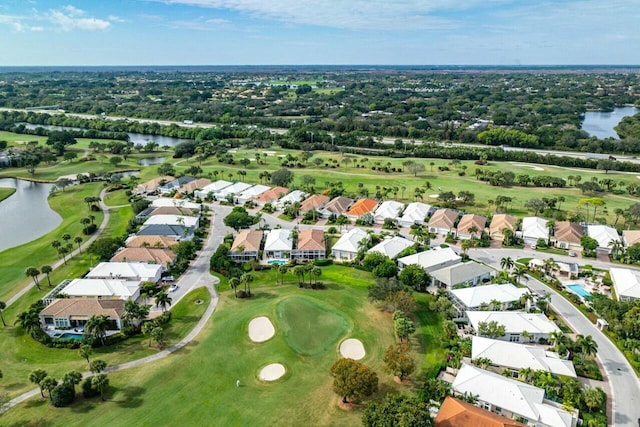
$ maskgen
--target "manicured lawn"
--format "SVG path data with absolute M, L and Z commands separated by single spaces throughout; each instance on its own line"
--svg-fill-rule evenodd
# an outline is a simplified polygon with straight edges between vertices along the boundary
M 335 344 L 336 340 L 346 332 L 349 326 L 347 319 L 340 314 L 318 304 L 316 300 L 299 297 L 292 297 L 283 300 L 275 307 L 287 344 L 296 352 L 302 355 L 312 356 L 327 350 L 331 345 Z
M 127 228 L 129 220 L 134 217 L 133 210 L 131 206 L 122 206 L 124 207 L 115 208 L 110 210 L 110 220 L 108 225 L 104 233 L 110 236 L 119 237 L 125 235 Z
M 363 341 L 367 354 L 363 361 L 377 370 L 381 384 L 381 394 L 408 386 L 399 386 L 384 369 L 381 361 L 384 349 L 395 341 L 391 316 L 366 302 L 366 288 L 338 283 L 324 290 L 299 289 L 296 285 L 276 285 L 257 277 L 251 289 L 255 294 L 254 298 L 243 300 L 234 299 L 232 290 L 222 293 L 214 316 L 192 345 L 158 362 L 122 372 L 109 374 L 111 385 L 107 402 L 101 403 L 98 398 L 85 402 L 80 399 L 72 408 L 51 409 L 48 403 L 34 399 L 15 408 L 3 415 L 3 423 L 12 424 L 30 423 L 71 426 L 136 425 L 298 425 L 360 425 L 360 409 L 344 412 L 337 407 L 338 398 L 332 391 L 332 379 L 328 373 L 329 367 L 338 357 L 338 344 L 343 338 L 354 337 Z M 287 343 L 282 322 L 277 315 L 279 303 L 288 299 L 297 302 L 307 301 L 351 321 L 348 329 L 326 349 L 313 356 L 301 356 Z M 250 320 L 258 316 L 268 316 L 274 323 L 276 335 L 266 343 L 254 343 L 249 340 L 247 329 Z M 264 365 L 276 362 L 284 364 L 288 372 L 283 378 L 273 383 L 263 383 L 258 378 L 258 372 Z M 236 388 L 238 378 L 243 386 Z
M 14 188 L 12 188 L 0 187 L 0 202 L 1 202 L 9 197 L 15 193 L 16 189 Z
M 125 189 L 122 190 L 114 191 L 106 193 L 103 202 L 108 206 L 115 206 L 128 205 L 129 203 L 128 197 L 125 193 Z
M 416 294 L 419 310 L 415 313 L 418 320 L 416 335 L 411 339 L 416 340 L 420 343 L 422 350 L 420 354 L 424 359 L 417 361 L 422 364 L 422 368 L 430 377 L 435 377 L 446 361 L 446 350 L 441 346 L 444 339 L 444 335 L 442 331 L 442 319 L 439 314 L 428 309 L 428 304 L 432 296 L 427 294 Z

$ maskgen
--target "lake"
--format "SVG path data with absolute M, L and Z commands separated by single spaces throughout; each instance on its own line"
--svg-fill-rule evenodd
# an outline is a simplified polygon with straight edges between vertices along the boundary
M 609 137 L 617 139 L 619 138 L 613 128 L 626 116 L 632 116 L 639 112 L 640 112 L 640 108 L 630 107 L 623 107 L 617 108 L 610 112 L 594 111 L 586 112 L 582 125 L 582 130 L 586 131 L 590 136 L 594 136 L 600 139 L 608 138 Z
M 16 192 L 11 196 L 0 203 L 0 246 L 0 251 L 32 241 L 53 230 L 62 222 L 62 218 L 54 211 L 50 207 L 47 200 L 53 184 L 36 183 L 12 178 L 1 178 L 0 187 L 16 188 Z

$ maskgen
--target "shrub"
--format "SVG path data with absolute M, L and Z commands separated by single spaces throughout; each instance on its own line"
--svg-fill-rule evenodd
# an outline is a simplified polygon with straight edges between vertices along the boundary
M 75 390 L 73 386 L 66 385 L 64 384 L 60 384 L 51 391 L 51 399 L 53 406 L 58 407 L 62 407 L 67 406 L 73 402 L 75 398 Z
M 316 266 L 322 267 L 323 266 L 328 266 L 333 264 L 333 260 L 331 259 L 317 259 L 313 261 L 313 264 Z
M 100 392 L 92 387 L 92 376 L 90 376 L 86 378 L 82 384 L 82 393 L 84 398 L 89 398 L 94 397 L 100 395 Z
M 154 319 L 159 325 L 164 325 L 169 323 L 172 317 L 172 313 L 170 311 L 166 311 L 159 316 Z

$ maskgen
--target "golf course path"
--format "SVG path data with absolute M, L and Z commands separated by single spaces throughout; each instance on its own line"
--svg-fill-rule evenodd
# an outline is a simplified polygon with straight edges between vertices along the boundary
M 159 352 L 149 356 L 139 359 L 117 365 L 107 367 L 104 372 L 114 372 L 135 367 L 156 361 L 166 357 L 188 345 L 199 334 L 210 319 L 215 310 L 219 299 L 215 288 L 215 284 L 219 283 L 219 279 L 209 273 L 209 263 L 210 255 L 215 251 L 222 240 L 219 236 L 214 236 L 213 233 L 216 223 L 212 220 L 210 232 L 203 248 L 200 254 L 182 277 L 186 279 L 189 273 L 199 279 L 193 283 L 192 289 L 202 287 L 206 287 L 211 296 L 211 300 L 205 312 L 196 325 L 182 340 Z M 0 407 L 0 414 L 1 414 L 21 403 L 40 394 L 39 388 L 35 388 L 18 396 Z M 83 372 L 83 378 L 92 374 L 89 372 Z M 219 215 L 214 215 L 215 220 L 220 221 Z M 208 276 L 206 282 L 202 281 L 204 276 Z M 105 219 L 108 213 L 105 209 Z
M 88 240 L 81 244 L 80 248 L 75 249 L 69 253 L 68 258 L 69 259 L 80 253 L 82 249 L 86 249 L 92 242 L 98 238 L 108 225 L 110 214 L 109 210 L 113 208 L 105 205 L 102 201 L 106 193 L 106 189 L 103 189 L 100 194 L 100 206 L 104 214 L 103 220 L 102 222 L 96 231 Z M 17 293 L 7 300 L 6 306 L 9 307 L 33 288 L 36 284 L 30 279 L 29 284 L 20 289 Z M 52 265 L 52 269 L 55 270 L 64 264 L 64 260 L 58 260 Z M 38 280 L 45 276 L 43 275 L 38 278 Z

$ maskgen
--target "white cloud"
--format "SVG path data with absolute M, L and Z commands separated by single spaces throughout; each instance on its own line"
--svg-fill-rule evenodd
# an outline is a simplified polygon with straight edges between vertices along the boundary
M 201 31 L 213 31 L 223 29 L 228 29 L 232 27 L 230 21 L 223 19 L 217 18 L 207 19 L 200 17 L 200 18 L 190 21 L 179 20 L 170 22 L 169 25 L 171 28 L 178 29 L 183 29 Z
M 107 19 L 111 22 L 122 23 L 126 22 L 126 20 L 117 16 L 111 15 L 109 15 Z
M 97 30 L 106 30 L 110 28 L 111 22 L 101 19 L 89 17 L 83 17 L 85 12 L 72 6 L 66 6 L 61 10 L 50 10 L 48 16 L 49 20 L 59 29 L 66 32 L 71 31 L 76 29 L 92 31 Z
M 71 5 L 63 6 L 63 10 L 67 12 L 69 16 L 73 16 L 75 17 L 84 15 L 84 11 Z

